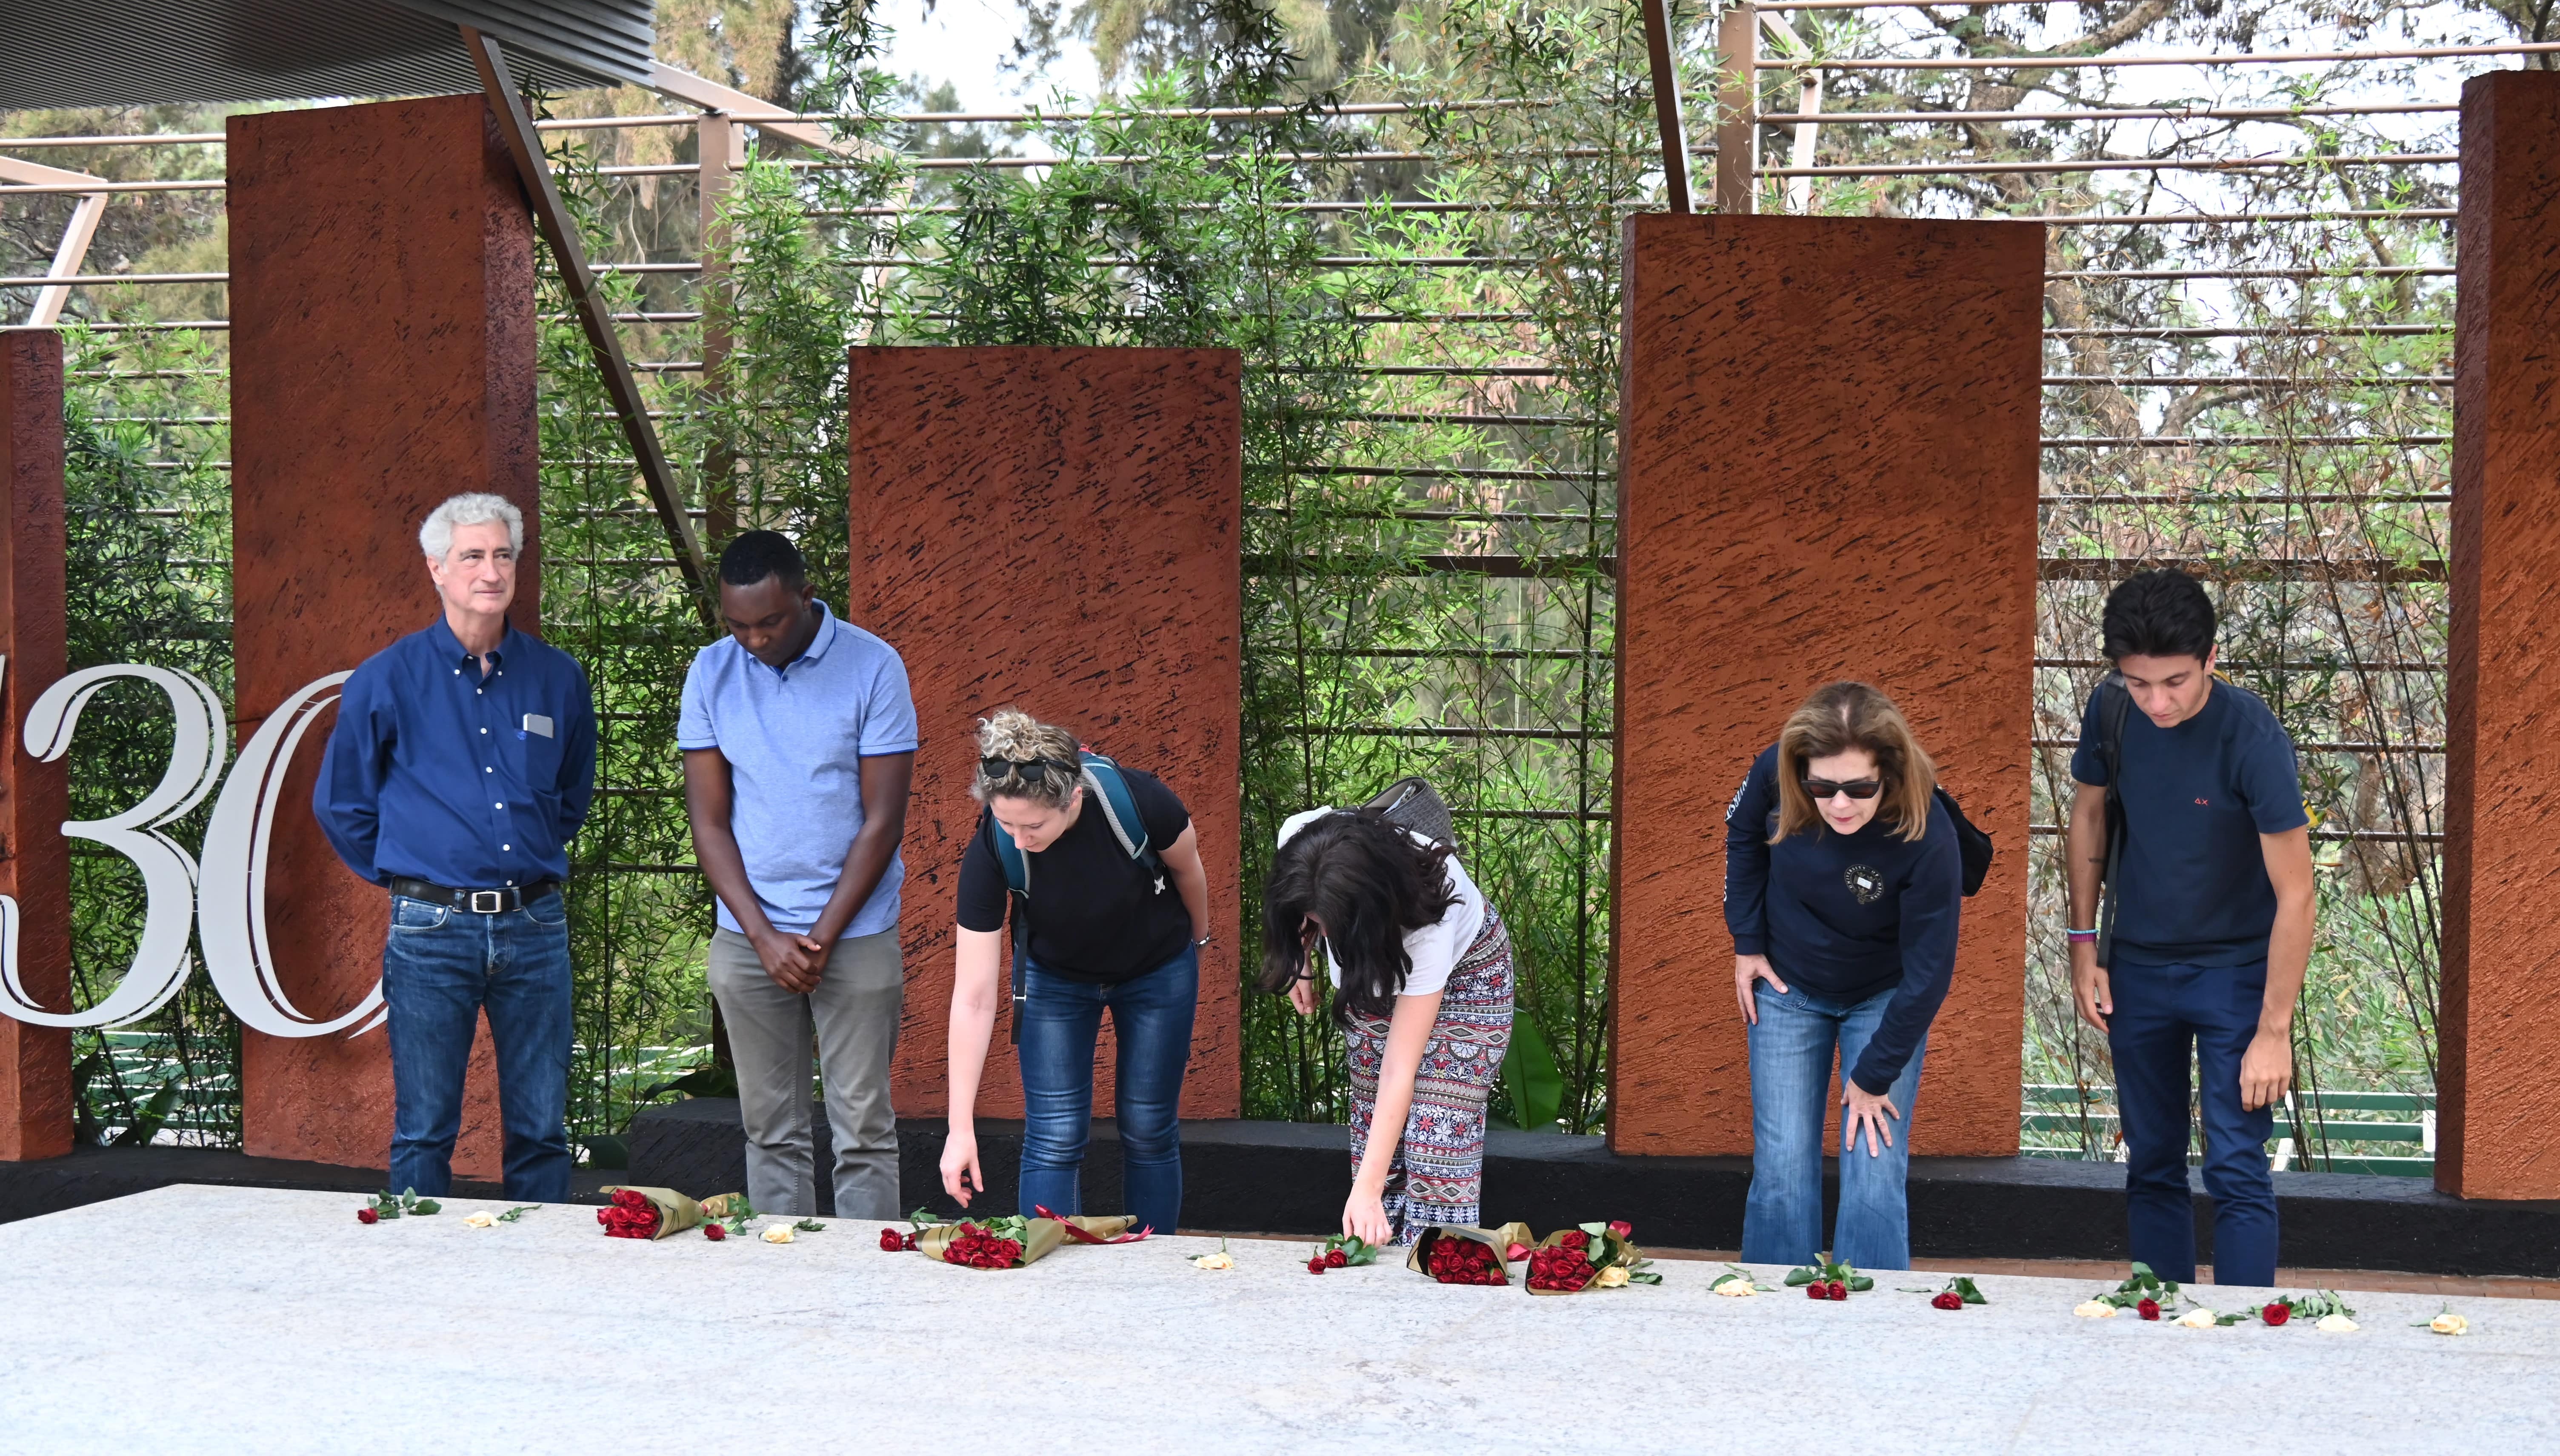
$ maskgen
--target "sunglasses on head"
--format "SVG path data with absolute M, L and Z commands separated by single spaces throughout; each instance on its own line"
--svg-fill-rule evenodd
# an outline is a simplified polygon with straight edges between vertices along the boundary
M 1001 781 L 1010 774 L 1019 774 L 1026 782 L 1037 782 L 1051 770 L 1073 777 L 1078 771 L 1076 767 L 1053 759 L 1013 760 L 1001 757 L 981 757 L 980 772 L 983 778 L 990 781 Z
M 1841 782 L 1810 777 L 1802 779 L 1803 790 L 1816 802 L 1823 802 L 1839 794 L 1846 794 L 1850 799 L 1861 801 L 1874 798 L 1880 793 L 1882 786 L 1880 780 L 1872 778 Z

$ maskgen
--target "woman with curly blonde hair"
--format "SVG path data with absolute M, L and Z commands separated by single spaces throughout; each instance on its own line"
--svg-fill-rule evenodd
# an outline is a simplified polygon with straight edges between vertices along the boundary
M 972 794 L 985 808 L 960 865 L 955 986 L 948 1031 L 949 1129 L 940 1165 L 945 1191 L 965 1208 L 984 1187 L 974 1127 L 975 1104 L 994 1023 L 1008 900 L 1016 920 L 1014 1012 L 1026 1115 L 1019 1202 L 1023 1213 L 1041 1206 L 1061 1214 L 1080 1213 L 1080 1175 L 1092 1112 L 1092 1069 L 1101 1016 L 1108 1010 L 1117 1036 L 1116 1114 L 1123 1158 L 1126 1212 L 1164 1233 L 1178 1228 L 1183 1186 L 1178 1117 L 1199 990 L 1200 949 L 1210 937 L 1205 877 L 1189 812 L 1156 776 L 1081 750 L 1075 734 L 1009 707 L 981 723 Z

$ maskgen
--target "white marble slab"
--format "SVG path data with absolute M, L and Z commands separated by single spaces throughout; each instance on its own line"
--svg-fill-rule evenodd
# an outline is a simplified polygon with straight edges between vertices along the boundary
M 1881 1275 L 1878 1292 L 1833 1306 L 1788 1293 L 1738 1301 L 1708 1295 L 1714 1265 L 1665 1260 L 1666 1285 L 1566 1299 L 1434 1285 L 1398 1266 L 1307 1275 L 1304 1245 L 1237 1241 L 1232 1272 L 1200 1272 L 1186 1261 L 1214 1241 L 1171 1238 L 1118 1248 L 1067 1248 L 1027 1270 L 987 1274 L 879 1251 L 876 1224 L 842 1221 L 785 1247 L 688 1234 L 655 1244 L 604 1238 L 588 1208 L 548 1207 L 511 1225 L 468 1228 L 462 1200 L 437 1216 L 363 1227 L 345 1195 L 178 1187 L 0 1227 L 0 1452 L 851 1452 L 937 1453 L 1373 1452 L 1404 1456 L 1514 1452 L 2073 1452 L 2100 1449 L 2534 1452 L 2560 1450 L 2560 1303 L 2464 1300 L 2475 1333 L 2455 1340 L 2415 1328 L 2443 1305 L 2432 1296 L 2356 1295 L 2360 1334 L 2250 1327 L 2199 1331 L 2070 1316 L 2089 1284 L 1986 1277 L 1990 1306 L 1945 1313 L 1895 1289 L 1944 1277 Z

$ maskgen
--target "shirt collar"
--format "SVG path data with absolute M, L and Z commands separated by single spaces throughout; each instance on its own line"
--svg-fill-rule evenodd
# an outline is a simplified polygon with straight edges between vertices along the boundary
M 443 616 L 439 614 L 426 629 L 430 644 L 439 658 L 450 663 L 476 661 L 477 656 L 463 647 Z M 510 620 L 504 624 L 500 641 L 490 655 L 494 661 L 503 661 L 512 645 L 516 633 Z

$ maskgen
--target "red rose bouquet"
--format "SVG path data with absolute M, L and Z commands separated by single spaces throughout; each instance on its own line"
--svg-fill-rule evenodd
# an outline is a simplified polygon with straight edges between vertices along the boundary
M 1624 1221 L 1589 1222 L 1548 1235 L 1528 1255 L 1529 1271 L 1526 1286 L 1531 1294 L 1573 1294 L 1595 1289 L 1619 1288 L 1632 1284 L 1660 1284 L 1662 1275 L 1650 1271 L 1650 1263 L 1632 1241 L 1632 1226 Z
M 611 1202 L 597 1212 L 597 1220 L 608 1236 L 639 1239 L 659 1239 L 703 1225 L 706 1216 L 704 1205 L 671 1189 L 638 1187 L 612 1187 L 603 1190 Z
M 1526 1254 L 1530 1231 L 1525 1223 L 1514 1222 L 1494 1227 L 1432 1225 L 1421 1231 L 1407 1260 L 1407 1267 L 1446 1285 L 1509 1285 L 1511 1265 Z
M 999 1269 L 1022 1267 L 1040 1259 L 1069 1241 L 1089 1243 L 1127 1242 L 1146 1234 L 1129 1235 L 1134 1218 L 1128 1215 L 1022 1216 L 1018 1214 L 947 1222 L 924 1222 L 916 1229 L 912 1246 L 928 1258 L 972 1268 Z M 885 1232 L 881 1247 L 888 1247 Z
M 1816 1300 L 1845 1301 L 1850 1294 L 1871 1291 L 1874 1286 L 1872 1278 L 1858 1273 L 1853 1266 L 1836 1260 L 1825 1251 L 1814 1264 L 1793 1269 L 1785 1276 L 1784 1283 L 1787 1288 L 1806 1288 L 1808 1298 Z

